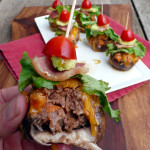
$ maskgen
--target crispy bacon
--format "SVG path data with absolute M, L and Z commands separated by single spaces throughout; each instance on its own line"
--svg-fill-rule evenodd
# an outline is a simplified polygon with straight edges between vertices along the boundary
M 48 80 L 55 81 L 64 81 L 77 74 L 86 73 L 90 70 L 89 69 L 84 67 L 85 64 L 83 63 L 77 63 L 75 68 L 71 69 L 67 71 L 59 71 L 54 68 L 51 61 L 47 56 L 39 57 L 35 56 L 33 60 L 32 61 L 33 66 L 37 73 L 43 77 L 44 78 Z
M 50 17 L 54 19 L 58 17 L 59 15 L 60 14 L 56 11 L 53 11 L 50 15 Z
M 79 11 L 82 13 L 83 13 L 88 16 L 90 15 L 89 12 L 81 10 Z
M 45 13 L 47 15 L 51 15 L 51 14 L 53 11 L 54 10 L 47 9 Z
M 66 32 L 67 30 L 67 25 L 65 26 L 59 26 L 59 30 L 60 28 L 61 30 Z
M 64 26 L 59 26 L 59 30 L 60 28 L 61 30 L 66 32 L 67 30 L 68 25 Z M 72 30 L 73 26 L 73 24 L 71 24 L 70 32 Z

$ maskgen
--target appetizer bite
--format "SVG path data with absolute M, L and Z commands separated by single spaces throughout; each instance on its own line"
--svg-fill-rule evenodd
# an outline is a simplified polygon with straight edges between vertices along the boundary
M 96 23 L 96 18 L 100 13 L 100 6 L 94 5 L 92 7 L 91 1 L 89 0 L 83 0 L 82 5 L 80 9 L 81 10 L 76 9 L 74 15 L 75 19 L 79 26 L 79 28 L 81 32 L 85 32 L 85 28 L 87 27 L 90 28 L 90 26 Z
M 146 49 L 143 45 L 143 44 L 139 42 L 134 38 L 134 33 L 129 29 L 127 29 L 123 31 L 120 38 L 117 39 L 117 44 L 108 44 L 108 50 L 107 48 L 106 53 L 107 57 L 110 53 L 110 56 L 109 61 L 111 65 L 115 68 L 119 70 L 125 71 L 128 70 L 134 66 L 139 60 L 139 59 L 144 57 L 145 55 Z
M 70 6 L 67 5 L 63 6 L 60 0 L 55 0 L 52 6 L 48 8 L 47 13 L 50 16 L 46 19 L 48 19 L 50 24 L 50 29 L 55 32 L 55 36 L 65 36 L 65 35 L 67 28 L 70 15 L 70 10 L 71 12 Z M 73 22 L 75 23 L 72 23 L 69 34 L 69 38 L 75 46 L 75 43 L 76 45 L 79 39 L 80 33 L 80 32 L 78 28 L 78 26 L 77 22 Z
M 109 25 L 109 21 L 108 17 L 103 14 L 101 14 L 98 16 L 97 23 L 92 25 L 91 28 L 86 28 L 86 36 L 88 40 L 89 45 L 92 46 L 93 50 L 96 51 L 100 51 L 102 52 L 106 50 L 107 48 L 107 44 L 112 43 L 116 43 L 117 39 L 119 36 L 115 34 L 113 30 Z
M 56 21 L 56 24 L 57 28 L 55 34 L 55 36 L 65 36 L 67 29 L 69 21 L 70 15 L 70 11 L 72 10 L 68 9 L 62 9 L 61 13 L 60 11 L 60 15 L 59 17 Z M 77 45 L 77 43 L 79 39 L 80 34 L 80 30 L 79 30 L 77 22 L 75 22 L 71 24 L 71 27 L 69 33 L 69 38 L 75 46 L 76 43 Z
M 57 27 L 56 23 L 56 19 L 58 19 L 59 15 L 59 9 L 62 7 L 63 7 L 61 1 L 59 0 L 55 0 L 52 5 L 52 7 L 49 7 L 46 12 L 47 16 L 48 15 L 50 16 L 47 18 L 49 22 L 50 26 L 50 28 L 52 31 L 56 31 Z M 60 5 L 61 7 L 59 7 Z
M 33 59 L 29 59 L 27 53 L 24 53 L 21 62 L 22 68 L 19 80 L 19 89 L 21 93 L 28 85 L 32 84 L 32 88 L 26 95 L 27 100 L 29 104 L 29 109 L 27 114 L 21 126 L 21 130 L 24 136 L 29 140 L 34 141 L 40 144 L 49 146 L 53 143 L 62 143 L 70 145 L 74 145 L 86 149 L 91 150 L 101 150 L 95 143 L 103 137 L 105 130 L 106 121 L 105 116 L 103 110 L 107 112 L 111 118 L 115 118 L 119 122 L 119 110 L 113 110 L 110 105 L 106 96 L 105 91 L 109 89 L 107 82 L 99 81 L 83 73 L 88 73 L 88 69 L 84 67 L 84 63 L 77 63 L 76 59 L 76 55 L 74 46 L 70 40 L 65 37 L 59 36 L 61 37 L 56 37 L 50 40 L 43 50 L 44 56 L 40 57 L 35 56 Z M 67 67 L 64 63 L 68 63 Z M 61 41 L 60 45 L 57 44 Z M 67 69 L 69 64 L 69 70 Z M 63 71 L 58 71 L 63 69 Z

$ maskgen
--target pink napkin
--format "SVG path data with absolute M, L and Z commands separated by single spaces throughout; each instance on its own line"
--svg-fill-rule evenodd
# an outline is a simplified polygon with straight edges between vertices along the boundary
M 40 34 L 36 34 L 34 35 L 14 41 L 4 44 L 0 45 L 0 54 L 5 62 L 7 66 L 17 80 L 18 80 L 19 75 L 21 70 L 20 60 L 22 57 L 23 52 L 26 51 L 28 52 L 30 58 L 33 58 L 36 53 L 37 56 L 41 56 L 43 54 L 41 53 L 43 49 L 45 44 Z M 124 95 L 125 95 L 133 90 L 138 87 L 144 84 L 144 82 L 119 90 L 108 94 L 107 95 L 110 102 L 111 102 L 118 98 L 119 98 Z M 149 69 L 150 67 L 150 43 L 142 38 L 135 34 L 135 37 L 138 41 L 142 42 L 147 49 L 146 55 L 142 60 Z M 124 28 L 123 26 L 117 23 L 113 20 L 110 17 L 110 26 L 114 29 L 116 33 L 120 35 L 120 34 Z

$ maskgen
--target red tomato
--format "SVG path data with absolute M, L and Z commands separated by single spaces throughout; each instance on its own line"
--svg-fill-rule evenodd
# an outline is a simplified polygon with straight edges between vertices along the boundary
M 82 3 L 82 8 L 85 9 L 89 9 L 93 6 L 92 5 L 90 0 L 84 0 Z
M 55 10 L 58 5 L 62 5 L 61 1 L 59 0 L 55 0 L 52 5 L 52 9 L 53 7 Z
M 68 10 L 63 10 L 60 15 L 59 20 L 64 22 L 68 22 L 70 17 L 70 14 Z
M 66 59 L 77 59 L 76 54 L 75 46 L 73 44 L 68 38 L 61 36 L 57 36 L 59 37 L 55 37 L 50 40 L 46 45 L 43 51 L 43 55 L 44 54 L 48 56 L 52 56 L 59 57 Z
M 108 24 L 109 24 L 109 20 L 108 17 L 102 14 L 101 13 L 98 17 L 97 22 L 98 26 L 104 26 Z
M 128 41 L 127 42 L 134 40 L 134 33 L 129 29 L 125 30 L 124 30 L 121 35 L 121 39 L 124 41 Z

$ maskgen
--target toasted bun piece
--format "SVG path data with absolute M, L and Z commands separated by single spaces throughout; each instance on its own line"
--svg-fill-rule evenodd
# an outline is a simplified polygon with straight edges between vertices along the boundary
M 42 132 L 38 131 L 32 124 L 30 134 L 34 140 L 35 141 L 40 144 L 47 146 L 50 146 L 52 142 L 53 143 L 62 143 L 70 145 L 70 144 L 89 150 L 101 150 L 101 148 L 96 145 L 95 141 L 97 140 L 96 137 L 93 136 L 92 137 L 90 128 L 85 128 L 71 131 L 73 132 L 71 133 L 64 132 L 58 133 L 54 134 L 56 135 L 49 134 L 51 133 L 44 131 L 46 132 Z

